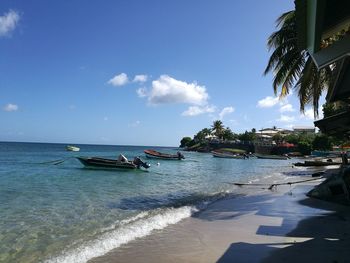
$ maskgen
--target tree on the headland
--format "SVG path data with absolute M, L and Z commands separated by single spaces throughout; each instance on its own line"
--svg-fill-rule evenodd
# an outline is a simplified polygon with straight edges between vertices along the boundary
M 227 129 L 224 129 L 223 134 L 223 139 L 226 140 L 232 140 L 236 139 L 237 136 L 235 135 L 229 127 L 225 128 Z
M 251 142 L 255 140 L 256 138 L 256 133 L 252 132 L 245 131 L 244 133 L 240 134 L 238 134 L 238 139 L 242 141 L 251 141 Z
M 219 138 L 221 139 L 223 135 L 224 129 L 225 129 L 223 124 L 221 120 L 217 120 L 213 122 L 212 126 L 212 130 L 213 130 L 215 135 Z
M 314 111 L 314 115 L 318 116 L 319 99 L 323 91 L 327 89 L 330 83 L 332 71 L 329 66 L 319 70 L 318 70 L 307 50 L 300 49 L 298 45 L 296 18 L 295 10 L 282 14 L 276 21 L 278 30 L 270 35 L 267 43 L 269 50 L 273 50 L 264 73 L 265 75 L 271 71 L 275 73 L 273 84 L 273 89 L 276 96 L 281 86 L 279 97 L 282 98 L 289 94 L 291 89 L 295 89 L 300 102 L 300 109 L 303 113 L 306 105 L 312 104 Z
M 182 148 L 188 146 L 189 146 L 189 145 L 192 140 L 192 138 L 190 137 L 183 137 L 181 141 L 180 142 L 180 147 Z
M 205 128 L 203 129 L 197 133 L 194 137 L 194 140 L 197 142 L 203 142 L 206 138 L 207 136 L 211 134 L 211 130 L 207 128 Z

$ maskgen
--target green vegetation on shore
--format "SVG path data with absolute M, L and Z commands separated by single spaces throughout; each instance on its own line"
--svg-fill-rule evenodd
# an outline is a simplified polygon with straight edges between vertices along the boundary
M 246 131 L 243 133 L 238 134 L 232 132 L 230 128 L 224 126 L 221 121 L 214 121 L 211 128 L 205 128 L 198 132 L 193 138 L 189 137 L 183 137 L 180 142 L 180 147 L 185 148 L 190 151 L 199 151 L 208 152 L 215 149 L 237 153 L 242 153 L 248 151 L 248 149 L 254 149 L 254 145 L 260 141 L 254 128 L 250 131 Z M 282 145 L 287 144 L 295 145 L 288 150 L 295 152 L 298 152 L 303 155 L 309 155 L 314 150 L 319 150 L 326 151 L 331 150 L 335 146 L 339 146 L 341 147 L 349 142 L 343 138 L 332 137 L 321 133 L 316 133 L 312 134 L 308 133 L 296 133 L 284 134 L 279 132 L 271 137 L 271 147 L 277 148 L 286 147 Z M 243 149 L 239 149 L 242 145 L 247 146 Z M 327 111 L 330 107 L 326 105 L 324 108 L 328 107 Z

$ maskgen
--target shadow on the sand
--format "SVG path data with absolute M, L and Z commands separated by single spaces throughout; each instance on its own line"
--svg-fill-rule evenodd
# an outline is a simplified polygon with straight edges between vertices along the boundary
M 268 195 L 257 198 L 253 197 L 245 197 L 245 201 L 240 205 L 233 207 L 227 206 L 222 206 L 222 211 L 217 205 L 215 210 L 210 208 L 196 217 L 208 221 L 232 219 L 249 213 L 253 213 L 257 215 L 281 218 L 282 224 L 278 226 L 259 225 L 255 234 L 273 237 L 285 237 L 283 242 L 276 241 L 276 238 L 271 238 L 271 242 L 265 243 L 250 243 L 240 242 L 232 243 L 226 251 L 217 262 L 219 263 L 234 262 L 250 262 L 262 262 L 266 263 L 271 262 L 306 262 L 310 263 L 329 262 L 331 263 L 350 262 L 350 254 L 349 250 L 350 244 L 350 207 L 339 205 L 305 197 L 301 192 L 305 193 L 305 189 L 301 185 L 293 190 L 294 193 L 300 191 L 299 194 L 286 195 L 281 198 Z M 288 206 L 288 202 L 296 202 L 296 204 Z M 296 198 L 293 201 L 285 199 L 287 198 Z
M 349 253 L 348 249 L 349 245 L 349 239 L 333 241 L 331 240 L 315 238 L 304 242 L 278 243 L 253 244 L 247 243 L 232 243 L 221 258 L 216 263 L 255 263 L 259 262 L 264 263 L 293 263 L 297 262 L 304 263 L 321 263 L 325 262 L 334 263 L 340 263 L 349 262 Z M 279 249 L 273 246 L 283 246 L 284 248 Z

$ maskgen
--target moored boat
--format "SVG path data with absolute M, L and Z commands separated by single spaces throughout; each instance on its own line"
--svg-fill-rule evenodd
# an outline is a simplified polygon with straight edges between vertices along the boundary
M 142 167 L 146 169 L 147 169 L 151 166 L 147 163 L 142 161 L 139 157 L 135 157 L 133 161 L 130 161 L 126 159 L 122 154 L 117 160 L 98 157 L 76 157 L 83 165 L 90 168 L 115 169 L 139 169 Z
M 144 150 L 144 154 L 145 153 L 147 158 L 163 159 L 168 160 L 180 160 L 185 159 L 184 155 L 180 152 L 177 152 L 177 154 L 173 154 L 161 153 L 157 151 L 150 149 L 146 150 Z
M 226 158 L 239 159 L 243 159 L 248 158 L 244 155 L 241 155 L 227 152 L 223 152 L 213 151 L 211 152 L 213 156 L 213 157 L 222 158 Z
M 67 147 L 66 145 L 66 150 L 69 151 L 76 151 L 74 152 L 80 151 L 80 148 L 75 146 L 69 145 Z
M 255 156 L 259 159 L 267 159 L 282 160 L 286 160 L 290 158 L 286 156 L 276 155 L 269 155 L 255 154 Z

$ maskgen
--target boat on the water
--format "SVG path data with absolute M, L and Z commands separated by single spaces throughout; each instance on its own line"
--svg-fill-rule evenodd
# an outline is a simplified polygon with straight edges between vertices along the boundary
M 146 150 L 144 150 L 144 154 L 145 153 L 147 158 L 163 159 L 168 160 L 180 160 L 185 159 L 184 155 L 180 152 L 178 152 L 175 154 L 171 154 L 163 153 L 150 149 Z
M 267 155 L 259 154 L 255 154 L 255 156 L 259 159 L 267 159 L 282 160 L 286 160 L 290 158 L 286 156 L 276 155 Z
M 243 159 L 248 158 L 248 157 L 244 155 L 236 154 L 228 152 L 223 152 L 215 151 L 210 152 L 212 153 L 213 157 L 222 158 L 240 159 Z
M 76 157 L 83 165 L 90 168 L 115 169 L 141 169 L 141 167 L 148 169 L 151 165 L 147 163 L 142 161 L 139 157 L 135 157 L 133 161 L 129 161 L 125 156 L 122 155 L 121 154 L 117 160 L 98 157 Z
M 80 151 L 80 148 L 75 146 L 69 145 L 67 147 L 66 145 L 66 150 L 69 151 L 76 151 L 74 152 Z

